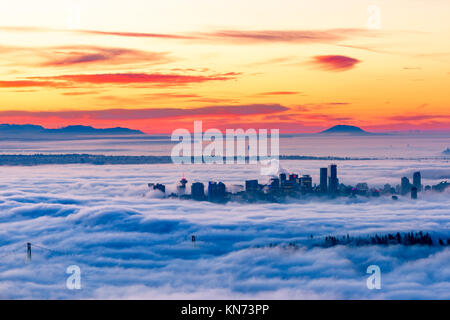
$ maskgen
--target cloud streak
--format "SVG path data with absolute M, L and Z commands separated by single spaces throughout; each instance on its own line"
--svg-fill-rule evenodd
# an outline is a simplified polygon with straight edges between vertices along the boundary
M 142 87 L 166 87 L 183 86 L 196 83 L 202 83 L 212 81 L 225 81 L 235 79 L 240 73 L 230 72 L 228 73 L 205 75 L 195 75 L 171 73 L 167 74 L 161 73 L 108 73 L 86 74 L 72 74 L 52 76 L 43 76 L 27 77 L 26 80 L 8 80 L 0 81 L 0 88 L 42 87 L 69 88 L 82 87 L 88 85 L 124 85 Z M 82 63 L 79 61 L 71 60 L 71 62 L 60 62 L 63 63 Z
M 354 68 L 356 64 L 360 63 L 361 61 L 357 59 L 346 56 L 340 55 L 323 55 L 319 56 L 315 56 L 310 63 L 314 65 L 323 70 L 330 71 L 346 71 Z
M 341 28 L 322 30 L 238 30 L 234 29 L 222 30 L 217 30 L 209 32 L 188 32 L 176 34 L 169 34 L 138 32 L 114 31 L 88 30 L 72 30 L 44 28 L 22 27 L 0 27 L 0 30 L 11 32 L 68 32 L 76 34 L 106 36 L 137 38 L 147 38 L 173 40 L 184 40 L 202 42 L 223 42 L 237 44 L 285 43 L 301 44 L 314 43 L 334 43 L 354 37 L 367 36 L 377 36 L 379 32 L 365 29 L 349 28 Z

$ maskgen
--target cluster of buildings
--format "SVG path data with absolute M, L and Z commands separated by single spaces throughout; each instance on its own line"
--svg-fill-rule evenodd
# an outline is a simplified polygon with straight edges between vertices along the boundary
M 414 172 L 412 184 L 407 176 L 401 179 L 401 184 L 394 187 L 386 183 L 383 188 L 369 188 L 368 183 L 359 183 L 355 186 L 345 185 L 339 182 L 337 170 L 337 165 L 332 164 L 327 167 L 320 168 L 320 181 L 318 185 L 314 184 L 310 175 L 299 175 L 295 173 L 290 174 L 282 173 L 271 178 L 267 184 L 260 184 L 258 180 L 246 180 L 244 185 L 233 185 L 230 192 L 224 183 L 211 181 L 206 185 L 201 182 L 195 182 L 191 184 L 190 193 L 187 190 L 187 180 L 184 175 L 177 187 L 177 191 L 166 195 L 172 198 L 192 199 L 198 201 L 208 201 L 218 203 L 224 203 L 230 201 L 243 201 L 250 202 L 259 201 L 280 202 L 287 197 L 296 198 L 301 198 L 305 196 L 312 195 L 324 197 L 325 196 L 332 198 L 340 196 L 354 197 L 359 196 L 378 197 L 382 195 L 387 195 L 392 197 L 392 199 L 397 200 L 399 195 L 405 196 L 409 194 L 412 199 L 417 199 L 419 192 L 432 190 L 437 191 L 444 191 L 450 184 L 446 181 L 434 186 L 422 186 L 421 172 Z M 149 183 L 149 187 L 154 190 L 158 190 L 165 194 L 166 190 L 165 185 L 158 183 Z

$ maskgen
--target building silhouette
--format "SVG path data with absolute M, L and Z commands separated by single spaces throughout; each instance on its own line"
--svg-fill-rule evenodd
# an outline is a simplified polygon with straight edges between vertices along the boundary
M 220 182 L 211 182 L 211 180 L 208 184 L 208 201 L 213 202 L 218 202 L 220 203 L 225 201 L 226 191 L 226 187 L 224 183 Z
M 270 180 L 269 187 L 268 185 L 269 192 L 274 193 L 278 193 L 280 188 L 280 179 L 278 178 L 271 178 Z
M 310 175 L 303 175 L 300 179 L 300 187 L 303 192 L 311 192 L 312 190 L 312 179 Z
M 328 189 L 327 178 L 328 180 L 328 171 L 326 167 L 324 168 L 320 168 L 320 192 L 323 193 L 327 193 Z
M 200 182 L 196 182 L 191 185 L 191 196 L 193 200 L 201 201 L 205 199 L 204 188 L 204 184 Z
M 183 173 L 183 176 L 181 180 L 180 179 L 180 183 L 177 187 L 178 194 L 181 195 L 185 194 L 186 189 L 186 185 L 188 182 L 187 178 L 186 180 Z
M 413 186 L 416 187 L 419 192 L 422 191 L 421 177 L 421 173 L 419 172 L 414 172 L 413 177 Z
M 258 191 L 259 187 L 258 180 L 246 180 L 245 183 L 245 191 L 248 192 L 253 192 L 253 193 Z
M 400 194 L 405 195 L 410 192 L 411 187 L 410 180 L 406 177 L 402 177 L 401 180 Z
M 411 198 L 413 199 L 417 199 L 417 195 L 418 191 L 417 187 L 413 186 L 412 188 L 411 186 Z
M 328 169 L 328 175 L 329 193 L 330 193 L 334 194 L 338 192 L 338 189 L 339 181 L 337 177 L 337 165 L 333 164 L 331 164 Z

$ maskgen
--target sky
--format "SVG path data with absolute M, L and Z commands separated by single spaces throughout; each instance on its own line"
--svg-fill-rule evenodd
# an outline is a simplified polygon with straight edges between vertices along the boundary
M 330 0 L 310 1 L 288 0 L 273 1 L 263 0 L 230 1 L 185 0 L 150 1 L 138 0 L 118 1 L 53 0 L 33 1 L 0 1 L 0 123 L 37 124 L 52 128 L 75 124 L 91 125 L 99 128 L 121 126 L 141 130 L 148 133 L 169 133 L 178 128 L 193 129 L 193 120 L 203 120 L 205 128 L 278 128 L 282 132 L 316 132 L 337 124 L 356 125 L 370 131 L 405 131 L 409 130 L 450 131 L 450 47 L 449 0 L 400 0 L 380 1 L 352 0 L 341 2 Z

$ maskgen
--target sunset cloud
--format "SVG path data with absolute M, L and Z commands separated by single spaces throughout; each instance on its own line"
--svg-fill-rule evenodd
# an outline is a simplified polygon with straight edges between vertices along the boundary
M 340 28 L 321 30 L 243 30 L 229 29 L 206 32 L 161 33 L 138 32 L 89 30 L 74 30 L 47 28 L 19 27 L 0 27 L 0 31 L 15 32 L 55 32 L 76 33 L 86 35 L 111 36 L 119 37 L 140 38 L 151 38 L 169 40 L 178 40 L 224 42 L 239 44 L 252 44 L 273 42 L 302 43 L 330 43 L 345 40 L 357 36 L 373 36 L 380 33 L 372 30 L 353 28 Z
M 388 117 L 389 120 L 402 121 L 419 121 L 433 119 L 445 119 L 450 120 L 450 115 L 434 114 L 417 114 L 415 115 L 409 115 L 399 116 L 401 115 Z
M 25 80 L 10 80 L 0 81 L 0 88 L 44 87 L 63 88 L 73 88 L 82 87 L 86 85 L 100 85 L 104 84 L 113 85 L 123 85 L 145 87 L 153 86 L 156 87 L 166 87 L 181 86 L 196 83 L 202 83 L 210 81 L 223 81 L 235 79 L 240 73 L 230 72 L 228 73 L 206 75 L 198 75 L 180 74 L 172 73 L 168 74 L 160 73 L 122 73 L 100 74 L 73 74 L 54 76 L 43 76 L 29 77 Z
M 356 64 L 361 62 L 360 60 L 346 56 L 340 55 L 323 55 L 319 56 L 315 56 L 311 62 L 313 64 L 317 66 L 321 69 L 329 71 L 344 71 L 352 69 Z
M 38 79 L 46 81 L 59 81 L 72 83 L 91 84 L 115 84 L 120 85 L 143 84 L 147 84 L 159 86 L 174 86 L 195 83 L 200 83 L 210 81 L 221 81 L 234 79 L 240 74 L 231 72 L 222 74 L 202 75 L 172 74 L 154 73 L 119 73 L 97 74 L 74 74 L 54 76 L 44 77 L 33 77 L 33 79 Z
M 12 88 L 33 87 L 60 87 L 64 85 L 62 84 L 57 82 L 51 81 L 44 81 L 24 80 L 15 80 L 11 81 L 0 81 L 0 88 Z
M 57 67 L 78 66 L 90 64 L 107 64 L 112 65 L 136 63 L 157 64 L 170 62 L 171 60 L 166 52 L 147 52 L 139 50 L 120 48 L 113 48 L 90 46 L 65 46 L 67 47 L 48 48 L 49 55 L 41 65 L 45 67 Z
M 277 95 L 294 95 L 301 94 L 301 92 L 293 91 L 273 91 L 269 92 L 264 92 L 257 94 L 260 95 L 266 96 Z

